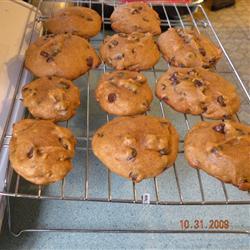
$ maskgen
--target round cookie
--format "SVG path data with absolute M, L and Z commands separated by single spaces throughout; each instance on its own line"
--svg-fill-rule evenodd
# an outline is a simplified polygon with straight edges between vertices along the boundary
M 100 48 L 100 54 L 104 62 L 118 70 L 128 70 L 139 71 L 148 69 L 154 66 L 158 61 L 160 57 L 160 54 L 151 34 L 149 33 L 139 33 L 135 32 L 130 34 L 119 33 L 112 36 L 107 36 L 104 41 Z
M 139 182 L 144 179 L 157 176 L 172 165 L 177 157 L 178 147 L 178 139 L 179 137 L 176 130 L 168 120 L 150 116 L 140 115 L 138 116 L 122 117 L 116 118 L 111 121 L 97 130 L 93 138 L 92 143 L 93 152 L 100 160 L 105 165 L 113 172 L 119 175 L 132 180 L 134 182 Z
M 44 22 L 44 27 L 48 32 L 56 34 L 70 33 L 76 35 L 86 38 L 92 37 L 96 35 L 100 32 L 101 28 L 101 23 L 102 23 L 100 15 L 94 10 L 86 7 L 75 6 L 73 7 L 69 7 L 62 9 L 58 11 L 50 18 Z
M 17 173 L 25 179 L 35 184 L 47 184 L 55 182 L 64 178 L 72 168 L 71 160 L 74 155 L 74 149 L 76 141 L 72 133 L 69 129 L 57 126 L 51 121 L 40 120 L 24 119 L 15 124 L 13 128 L 13 134 L 10 143 L 10 149 L 9 156 L 11 165 Z
M 118 115 L 134 115 L 144 113 L 148 110 L 152 101 L 153 97 L 152 92 L 147 82 L 147 80 L 143 74 L 137 72 L 127 71 L 115 71 L 103 74 L 96 89 L 96 99 L 99 103 L 102 108 L 107 112 L 111 114 Z
M 161 33 L 160 23 L 160 19 L 158 13 L 151 8 L 145 3 L 141 2 L 131 2 L 133 3 L 124 4 L 117 7 L 112 14 L 110 18 L 111 22 L 111 28 L 117 32 L 127 33 L 128 34 L 134 32 L 139 32 L 146 33 L 148 32 L 154 35 L 157 35 Z
M 80 105 L 80 92 L 78 88 L 69 80 L 63 78 L 55 77 L 44 77 L 35 80 L 25 85 L 22 90 L 23 101 L 23 105 L 28 108 L 33 117 L 47 120 L 58 121 L 65 121 L 71 118 L 76 112 L 77 107 Z
M 185 139 L 185 155 L 189 163 L 192 167 L 201 169 L 224 182 L 233 184 L 242 190 L 250 190 L 250 127 L 243 124 L 231 121 L 222 122 L 218 121 L 219 122 L 200 122 L 189 131 Z
M 217 74 L 201 68 L 180 68 L 170 67 L 167 72 L 162 75 L 157 82 L 156 89 L 156 96 L 171 106 L 177 111 L 190 114 L 197 115 L 202 114 L 205 118 L 220 119 L 228 118 L 239 110 L 240 104 L 240 98 L 236 91 L 235 86 Z
M 158 46 L 165 59 L 170 65 L 178 67 L 200 67 L 209 68 L 215 65 L 217 61 L 221 58 L 221 50 L 217 47 L 213 43 L 209 38 L 204 35 L 198 33 L 197 31 L 189 29 L 179 29 L 169 28 L 168 30 L 160 35 L 158 41 Z
M 68 79 L 75 79 L 81 75 L 85 73 L 92 68 L 96 68 L 100 64 L 100 60 L 95 51 L 88 42 L 87 40 L 78 36 L 67 34 L 62 34 L 58 35 L 52 35 L 44 36 L 39 38 L 33 43 L 29 47 L 26 52 L 25 65 L 33 74 L 39 77 L 46 76 L 54 76 L 62 77 Z

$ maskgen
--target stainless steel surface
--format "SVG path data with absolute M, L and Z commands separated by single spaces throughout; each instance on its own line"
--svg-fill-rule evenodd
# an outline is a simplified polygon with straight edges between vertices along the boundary
M 140 185 L 131 182 L 130 199 L 125 195 L 117 198 L 112 194 L 117 194 L 117 190 L 112 189 L 114 181 L 111 173 L 107 169 L 107 176 L 103 176 L 97 181 L 102 183 L 102 188 L 107 187 L 106 194 L 99 195 L 93 195 L 94 192 L 91 188 L 91 166 L 93 169 L 93 162 L 91 144 L 92 137 L 91 136 L 90 121 L 98 122 L 94 115 L 90 112 L 92 103 L 91 98 L 92 87 L 95 83 L 94 76 L 111 69 L 102 64 L 98 69 L 91 70 L 87 75 L 86 85 L 83 94 L 86 101 L 86 106 L 84 112 L 85 116 L 82 119 L 82 127 L 78 125 L 78 131 L 85 130 L 77 136 L 78 143 L 77 148 L 81 154 L 81 164 L 74 165 L 76 169 L 82 169 L 82 175 L 77 184 L 81 192 L 77 194 L 67 192 L 68 177 L 61 181 L 60 185 L 55 184 L 52 191 L 47 187 L 37 186 L 30 184 L 28 189 L 23 188 L 22 183 L 26 182 L 18 175 L 13 188 L 9 190 L 1 190 L 0 194 L 9 197 L 37 199 L 44 200 L 58 200 L 104 202 L 142 204 L 142 199 L 138 197 Z M 163 175 L 147 181 L 152 183 L 152 192 L 154 195 L 150 202 L 151 205 L 173 205 L 177 206 L 184 205 L 250 205 L 250 196 L 246 192 L 242 192 L 232 187 L 221 182 L 219 191 L 223 194 L 219 199 L 208 199 L 205 192 L 217 193 L 216 185 L 213 190 L 207 190 L 207 184 L 203 184 L 204 177 L 199 170 L 195 170 L 193 182 L 197 183 L 199 199 L 192 198 L 192 193 L 188 194 L 183 188 L 183 174 L 181 173 L 181 165 L 185 163 L 177 161 L 173 166 L 173 174 L 175 181 L 175 188 L 174 192 L 178 195 L 173 199 L 166 199 L 162 198 L 165 189 L 169 189 L 167 180 L 162 188 L 162 178 L 167 178 L 168 171 Z M 207 32 L 211 37 L 221 48 L 223 52 L 225 61 L 224 63 L 228 66 L 227 70 L 222 72 L 233 76 L 241 90 L 242 98 L 246 101 L 250 103 L 250 97 L 240 77 L 228 55 L 222 45 L 213 27 L 201 5 L 198 5 L 198 11 L 202 16 L 202 20 L 197 21 L 190 9 L 189 5 L 186 5 L 189 15 L 188 17 L 181 16 L 177 5 L 173 5 L 180 20 L 170 20 L 166 6 L 162 5 L 163 10 L 165 14 L 165 19 L 161 21 L 168 26 L 181 26 L 184 28 L 187 26 L 194 26 L 198 31 L 202 28 L 202 32 Z M 201 230 L 129 230 L 123 229 L 119 230 L 97 229 L 74 229 L 52 228 L 27 229 L 21 230 L 17 233 L 12 232 L 10 205 L 8 205 L 9 223 L 9 227 L 14 236 L 18 236 L 23 232 L 55 231 L 66 232 L 110 232 L 125 233 L 129 232 L 136 233 L 245 233 L 250 234 L 248 230 Z M 109 24 L 110 20 L 104 17 L 104 4 L 88 1 L 88 5 L 90 6 L 99 4 L 102 10 L 103 27 L 101 35 L 91 40 L 95 48 L 98 48 L 100 43 L 105 35 L 112 32 L 105 30 L 105 24 Z M 198 121 L 196 117 L 175 112 L 172 121 L 179 120 L 183 117 L 183 124 L 188 131 L 195 121 Z M 152 74 L 155 83 L 159 75 L 167 69 L 168 65 L 162 61 L 163 68 L 156 66 L 144 73 Z M 168 117 L 166 110 L 167 106 L 160 101 L 155 100 L 162 117 Z M 183 138 L 180 139 L 180 149 L 178 157 L 183 159 Z M 5 134 L 5 146 L 8 147 L 11 134 Z M 63 126 L 72 128 L 70 121 L 64 123 Z M 87 2 L 85 1 L 74 1 L 78 6 Z M 128 181 L 122 180 L 122 184 L 128 189 Z M 107 113 L 106 118 L 106 122 L 112 119 Z M 233 118 L 240 120 L 238 114 Z M 199 120 L 205 120 L 200 115 Z M 150 114 L 155 114 L 152 110 Z M 209 189 L 213 188 L 212 184 Z M 40 4 L 44 1 L 40 0 Z M 184 197 L 188 195 L 188 199 Z

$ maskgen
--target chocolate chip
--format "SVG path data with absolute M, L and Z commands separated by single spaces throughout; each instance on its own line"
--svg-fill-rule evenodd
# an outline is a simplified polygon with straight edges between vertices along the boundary
M 48 76 L 48 78 L 47 76 L 48 80 L 52 80 L 52 76 Z
M 117 46 L 118 45 L 118 41 L 117 40 L 113 40 L 111 41 L 112 45 Z
M 211 58 L 213 59 L 209 60 L 209 64 L 212 65 L 216 63 L 216 58 Z
M 168 122 L 163 121 L 159 123 L 164 126 L 169 126 L 169 122 Z
M 138 175 L 132 172 L 131 173 L 130 171 L 129 176 L 132 180 L 133 182 L 136 181 L 137 177 L 138 177 Z
M 248 183 L 248 179 L 246 178 L 242 178 L 240 181 L 240 183 Z
M 113 48 L 118 45 L 118 41 L 116 40 L 112 40 L 108 45 L 108 46 L 110 49 Z
M 129 37 L 128 36 L 127 34 L 123 33 L 118 33 L 118 36 L 125 38 Z
M 161 99 L 165 102 L 166 102 L 170 99 L 166 96 Z
M 148 22 L 150 22 L 148 21 L 150 20 L 145 17 L 141 18 L 144 20 L 142 21 Z
M 208 109 L 207 105 L 206 107 L 205 104 L 206 103 L 201 103 L 201 106 L 203 113 L 207 111 Z
M 137 152 L 135 148 L 131 148 L 131 152 L 130 156 L 126 159 L 129 161 L 135 159 L 137 155 Z
M 103 133 L 97 133 L 97 136 L 102 138 L 104 135 Z
M 59 82 L 58 84 L 57 82 L 57 87 L 65 89 L 69 89 L 70 87 L 70 85 L 68 83 L 64 82 Z
M 117 55 L 116 55 L 114 59 L 117 60 L 121 60 L 124 56 L 124 54 L 119 54 Z
M 190 43 L 191 39 L 190 35 L 186 34 L 183 30 L 179 29 L 177 29 L 177 31 L 178 35 L 182 38 L 185 43 Z
M 142 6 L 139 6 L 137 9 L 141 11 L 143 8 Z
M 88 67 L 92 67 L 93 63 L 93 57 L 89 56 L 86 60 L 86 62 Z
M 164 155 L 168 155 L 169 153 L 168 149 L 164 148 L 159 151 L 159 152 L 161 156 Z
M 58 48 L 54 48 L 52 52 L 51 57 L 54 57 L 58 55 L 56 54 L 58 54 L 62 51 Z
M 202 67 L 206 69 L 210 68 L 210 65 L 205 64 L 204 63 Z
M 22 92 L 28 92 L 26 91 L 32 92 L 32 89 L 29 89 L 29 87 L 24 87 L 22 90 Z
M 30 160 L 33 156 L 34 148 L 32 147 L 27 154 L 27 156 Z
M 140 12 L 138 9 L 132 9 L 130 12 L 132 15 L 137 14 L 141 13 Z
M 87 17 L 86 20 L 88 21 L 92 21 L 94 20 L 90 17 Z
M 217 102 L 223 107 L 225 107 L 226 106 L 224 97 L 222 96 L 218 96 L 217 98 Z
M 181 64 L 180 62 L 179 67 L 184 68 L 185 66 L 182 62 Z
M 63 138 L 59 138 L 59 141 L 66 150 L 70 149 L 69 148 L 68 145 Z
M 229 120 L 233 117 L 231 115 L 223 115 L 223 120 Z
M 210 151 L 211 153 L 218 154 L 219 150 L 219 148 L 217 147 L 213 147 Z
M 46 153 L 45 152 L 42 148 L 37 148 L 36 151 L 36 155 L 41 156 L 42 156 Z
M 171 77 L 168 79 L 172 81 L 172 85 L 176 85 L 180 83 L 178 79 L 177 78 L 178 73 L 176 72 L 174 73 L 173 73 Z
M 41 51 L 40 54 L 42 56 L 46 58 L 49 57 L 49 53 L 45 51 Z
M 206 56 L 206 52 L 204 48 L 199 48 L 199 51 L 202 56 Z
M 174 65 L 175 63 L 175 56 L 174 56 L 170 59 L 169 63 L 170 65 Z
M 165 90 L 166 89 L 166 85 L 164 84 L 162 84 L 161 87 L 162 90 Z
M 49 63 L 53 61 L 54 61 L 53 57 L 49 56 L 46 61 Z
M 196 79 L 195 78 L 194 83 L 196 87 L 201 87 L 203 85 L 203 81 L 201 80 Z
M 110 93 L 108 96 L 108 101 L 111 103 L 115 102 L 116 98 L 116 94 L 114 93 Z
M 212 127 L 214 131 L 224 134 L 225 134 L 225 124 L 221 123 L 217 125 L 213 127 Z
M 132 54 L 135 54 L 136 52 L 135 48 L 134 48 L 131 50 Z

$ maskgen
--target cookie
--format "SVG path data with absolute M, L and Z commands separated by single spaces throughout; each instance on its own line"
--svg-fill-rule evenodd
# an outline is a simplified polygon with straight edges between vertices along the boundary
M 131 116 L 115 118 L 110 122 L 98 129 L 93 137 L 92 144 L 93 152 L 101 162 L 113 172 L 119 175 L 132 180 L 134 182 L 139 182 L 144 179 L 157 176 L 172 165 L 177 157 L 178 147 L 178 139 L 179 137 L 176 130 L 167 119 L 150 116 L 140 115 L 138 116 Z
M 130 34 L 121 33 L 111 36 L 107 36 L 104 41 L 100 48 L 100 54 L 104 62 L 118 70 L 126 70 L 139 71 L 148 69 L 154 66 L 158 61 L 160 57 L 160 54 L 151 34 L 149 33 L 139 33 L 135 32 Z
M 112 14 L 110 18 L 111 24 L 112 29 L 118 32 L 125 33 L 129 34 L 133 32 L 139 32 L 146 33 L 148 32 L 154 35 L 157 35 L 161 33 L 160 23 L 161 23 L 158 13 L 151 8 L 146 4 L 142 2 L 131 2 L 133 3 L 124 4 L 117 7 Z
M 221 50 L 217 47 L 213 43 L 209 38 L 204 35 L 200 34 L 196 31 L 191 29 L 179 29 L 169 28 L 168 30 L 160 35 L 158 40 L 158 44 L 159 48 L 165 59 L 170 65 L 178 67 L 200 67 L 209 68 L 215 66 L 216 62 L 221 58 Z
M 58 34 L 70 33 L 76 35 L 86 38 L 92 37 L 96 35 L 100 32 L 101 28 L 101 23 L 102 23 L 100 15 L 94 10 L 86 7 L 75 6 L 73 7 L 68 7 L 57 11 L 54 15 L 44 22 L 44 29 L 51 33 Z
M 118 115 L 133 115 L 145 113 L 149 108 L 153 98 L 152 92 L 147 82 L 147 80 L 143 74 L 137 72 L 127 71 L 116 71 L 103 74 L 96 89 L 96 99 L 99 103 L 102 108 L 107 112 L 111 114 Z
M 230 183 L 242 190 L 250 190 L 250 127 L 243 124 L 231 121 L 223 122 L 220 121 L 216 122 L 200 122 L 190 130 L 185 139 L 185 155 L 189 163 L 192 167 L 202 169 L 210 175 L 213 176 L 226 183 Z
M 71 118 L 76 112 L 77 107 L 80 105 L 80 92 L 78 88 L 69 80 L 63 78 L 55 77 L 44 77 L 35 80 L 25 85 L 22 90 L 23 102 L 23 106 L 27 107 L 32 116 L 36 118 L 55 121 L 65 121 Z
M 33 74 L 39 77 L 48 76 L 55 76 L 62 77 L 68 79 L 76 79 L 81 75 L 85 73 L 92 68 L 96 68 L 100 64 L 100 60 L 95 51 L 88 42 L 87 40 L 78 36 L 67 34 L 62 34 L 58 35 L 52 35 L 44 36 L 39 38 L 33 43 L 29 47 L 26 52 L 25 65 Z
M 10 149 L 9 156 L 12 168 L 21 176 L 25 179 L 35 184 L 47 184 L 55 182 L 64 178 L 72 168 L 71 160 L 74 155 L 74 149 L 76 141 L 72 133 L 69 129 L 57 126 L 51 121 L 40 120 L 24 119 L 15 124 L 13 128 L 13 134 L 10 143 Z
M 170 67 L 168 71 L 161 76 L 157 82 L 156 89 L 156 96 L 168 104 L 177 111 L 190 114 L 197 115 L 202 114 L 205 118 L 220 119 L 229 118 L 239 110 L 240 104 L 240 98 L 236 91 L 235 86 L 217 74 L 201 68 L 180 68 Z

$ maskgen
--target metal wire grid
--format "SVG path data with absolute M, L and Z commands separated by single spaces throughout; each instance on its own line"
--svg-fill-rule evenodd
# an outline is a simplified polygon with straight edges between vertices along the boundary
M 79 201 L 107 202 L 128 203 L 142 204 L 142 200 L 137 195 L 135 183 L 131 182 L 132 192 L 132 199 L 118 198 L 112 198 L 112 183 L 111 174 L 109 170 L 108 171 L 107 179 L 108 187 L 107 197 L 93 197 L 89 195 L 89 166 L 90 159 L 89 152 L 91 151 L 90 144 L 91 139 L 89 126 L 90 120 L 90 77 L 88 72 L 87 83 L 86 127 L 86 136 L 77 137 L 77 141 L 85 141 L 85 147 L 79 147 L 86 152 L 85 161 L 85 174 L 83 177 L 84 188 L 81 196 L 69 196 L 64 194 L 66 177 L 61 181 L 60 188 L 60 195 L 49 195 L 43 194 L 43 189 L 41 185 L 37 186 L 37 190 L 36 193 L 31 194 L 19 192 L 20 186 L 20 176 L 17 175 L 13 191 L 9 191 L 7 184 L 4 190 L 0 192 L 0 195 L 11 197 L 38 199 L 66 200 Z M 149 204 L 156 205 L 231 205 L 250 204 L 250 199 L 238 200 L 230 200 L 227 189 L 224 183 L 221 181 L 221 185 L 224 195 L 224 199 L 211 201 L 205 199 L 204 189 L 199 169 L 196 169 L 201 200 L 199 201 L 184 201 L 181 188 L 176 164 L 173 165 L 175 179 L 178 192 L 179 201 L 170 201 L 160 199 L 159 189 L 157 177 L 153 178 L 155 196 L 155 200 L 151 200 Z M 185 5 L 189 14 L 189 19 L 180 15 L 177 5 L 173 4 L 175 10 L 179 20 L 170 20 L 166 6 L 162 4 L 161 6 L 163 9 L 165 15 L 165 19 L 161 20 L 163 25 L 170 27 L 180 24 L 179 25 L 184 28 L 187 26 L 193 26 L 200 32 L 199 28 L 200 26 L 209 28 L 220 46 L 231 68 L 231 70 L 238 80 L 239 84 L 246 96 L 249 103 L 250 103 L 250 97 L 245 86 L 228 55 L 222 45 L 213 27 L 201 5 L 196 6 L 202 14 L 205 20 L 201 21 L 196 21 L 188 4 Z M 168 232 L 172 233 L 191 232 L 208 232 L 213 233 L 213 231 L 201 230 L 189 230 L 185 231 L 173 230 L 106 230 L 102 229 L 92 230 L 79 229 L 81 230 L 61 229 L 55 229 L 53 230 L 67 232 L 73 231 L 92 232 L 133 232 L 151 233 L 155 232 L 160 233 L 164 233 Z M 93 2 L 93 4 L 101 4 L 103 25 L 102 29 L 104 37 L 106 33 L 105 25 L 110 23 L 109 18 L 104 17 L 104 3 Z M 84 5 L 88 4 L 91 9 L 92 5 L 92 1 L 76 1 L 70 1 L 77 5 Z M 22 232 L 33 231 L 54 231 L 50 229 L 30 229 L 20 231 L 19 234 L 12 234 L 18 237 Z M 233 230 L 225 231 L 216 230 L 215 233 L 221 232 L 225 233 L 249 233 L 248 231 L 240 230 L 241 231 Z M 148 71 L 153 72 L 155 82 L 157 78 L 157 73 L 160 73 L 166 70 L 159 70 L 154 67 Z M 9 141 L 12 135 L 5 135 L 3 146 L 8 147 Z M 36 15 L 36 20 L 40 22 L 41 18 L 38 14 L 43 0 L 40 0 Z M 187 115 L 184 113 L 185 122 L 187 129 L 190 129 L 190 123 Z M 160 100 L 159 103 L 162 116 L 165 117 L 164 105 Z M 106 65 L 102 64 L 98 69 L 92 70 L 106 72 Z M 11 222 L 9 200 L 8 198 L 9 226 L 11 230 Z M 107 113 L 107 116 L 107 122 L 111 119 Z M 239 117 L 236 113 L 236 119 L 240 121 Z M 64 125 L 68 128 L 68 120 Z M 94 42 L 100 42 L 100 40 L 91 40 Z M 178 154 L 184 154 L 183 149 Z M 36 23 L 35 21 L 33 28 L 35 28 Z M 203 120 L 202 115 L 199 119 Z

